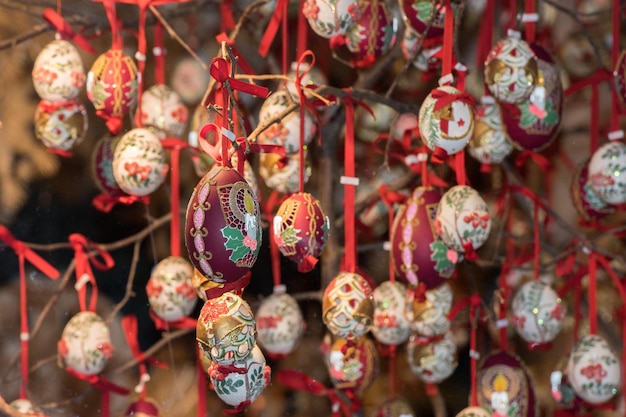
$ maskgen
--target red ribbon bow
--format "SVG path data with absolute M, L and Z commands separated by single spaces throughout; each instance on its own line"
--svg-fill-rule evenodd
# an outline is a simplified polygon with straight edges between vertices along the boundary
M 110 391 L 119 395 L 129 395 L 129 390 L 113 383 L 104 376 L 94 375 L 86 375 L 78 372 L 71 368 L 66 367 L 66 371 L 75 378 L 86 381 L 94 387 L 102 392 L 101 399 L 101 417 L 110 417 Z
M 474 106 L 474 101 L 473 97 L 469 94 L 462 91 L 458 93 L 450 93 L 440 88 L 432 90 L 431 95 L 436 101 L 434 106 L 433 111 L 437 111 L 451 104 L 455 101 L 460 101 L 464 103 L 473 108 Z
M 40 271 L 53 280 L 58 278 L 60 274 L 59 271 L 42 258 L 35 252 L 29 248 L 22 242 L 14 238 L 9 229 L 2 225 L 0 225 L 0 240 L 6 243 L 19 257 L 21 265 L 23 265 L 24 259 L 28 261 Z
M 541 154 L 534 152 L 530 150 L 524 150 L 517 156 L 515 160 L 515 165 L 518 167 L 523 167 L 530 158 L 540 169 L 544 174 L 548 171 L 550 167 L 550 162 L 548 158 Z
M 94 47 L 90 45 L 87 39 L 80 34 L 75 32 L 71 26 L 63 19 L 63 17 L 54 10 L 50 8 L 46 8 L 42 14 L 42 17 L 55 28 L 62 38 L 70 40 L 86 52 L 95 54 L 97 51 Z
M 90 260 L 96 268 L 103 271 L 111 269 L 114 265 L 114 261 L 110 254 L 101 247 L 80 234 L 74 233 L 69 236 L 69 241 L 75 253 L 75 260 L 76 264 L 75 271 L 81 311 L 88 311 L 95 312 L 97 301 L 98 292 L 96 283 L 90 263 Z M 85 281 L 88 281 L 92 287 L 92 295 L 90 301 L 89 308 L 87 308 L 86 301 L 87 290 Z M 92 255 L 91 251 L 96 251 L 102 261 Z
M 266 98 L 269 94 L 269 90 L 265 87 L 245 82 L 237 79 L 230 76 L 229 71 L 230 71 L 228 62 L 223 58 L 217 57 L 212 59 L 210 66 L 210 73 L 212 77 L 226 88 L 249 94 L 257 97 Z
M 101 193 L 95 197 L 92 201 L 92 205 L 98 210 L 105 213 L 109 213 L 113 208 L 116 204 L 131 205 L 138 202 L 148 205 L 150 200 L 148 196 L 132 196 L 128 195 L 116 196 L 112 196 L 106 193 Z

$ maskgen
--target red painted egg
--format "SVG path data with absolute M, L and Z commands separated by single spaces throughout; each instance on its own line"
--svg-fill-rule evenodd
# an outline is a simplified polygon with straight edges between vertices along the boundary
M 212 281 L 219 283 L 234 282 L 243 277 L 255 263 L 261 245 L 262 237 L 259 204 L 252 189 L 241 175 L 235 169 L 215 165 L 200 181 L 196 186 L 189 201 L 186 213 L 186 244 L 192 264 L 205 276 Z
M 297 263 L 299 272 L 307 273 L 314 268 L 327 240 L 329 231 L 329 219 L 324 213 L 318 200 L 308 193 L 296 193 L 287 198 L 280 206 L 274 218 L 274 239 L 283 255 Z
M 89 71 L 86 87 L 88 97 L 98 112 L 110 117 L 120 117 L 126 114 L 135 105 L 138 85 L 137 78 L 137 68 L 133 60 L 120 49 L 111 49 L 98 57 Z

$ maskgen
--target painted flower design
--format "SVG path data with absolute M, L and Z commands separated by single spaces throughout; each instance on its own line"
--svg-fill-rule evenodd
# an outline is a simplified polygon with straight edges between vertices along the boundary
M 289 133 L 289 129 L 285 127 L 282 123 L 278 122 L 273 124 L 264 131 L 264 136 L 268 138 L 277 138 L 281 142 L 286 142 L 287 136 Z
M 564 307 L 560 305 L 556 305 L 550 314 L 550 317 L 555 319 L 559 321 L 563 321 L 565 316 L 565 311 L 566 311 Z
M 599 384 L 607 376 L 607 372 L 600 363 L 594 365 L 590 365 L 580 370 L 580 373 L 586 377 L 591 380 L 595 380 L 595 382 Z
M 70 75 L 71 83 L 73 87 L 81 88 L 84 84 L 85 80 L 85 76 L 82 72 L 76 71 L 72 71 Z
M 220 318 L 228 314 L 229 309 L 225 302 L 219 302 L 215 303 L 211 303 L 210 308 L 204 308 L 203 313 L 201 318 L 203 322 L 214 322 Z
M 243 239 L 243 245 L 251 249 L 252 251 L 256 250 L 257 245 L 257 241 L 249 235 L 246 235 Z
M 163 290 L 163 286 L 156 284 L 154 280 L 149 280 L 146 286 L 146 292 L 148 296 L 148 297 L 152 298 L 157 297 L 160 295 Z
M 106 342 L 102 342 L 97 346 L 98 352 L 99 350 L 102 354 L 102 355 L 109 359 L 112 357 L 113 349 L 113 347 L 110 343 Z
M 514 315 L 513 318 L 513 324 L 516 328 L 523 329 L 524 329 L 526 318 L 525 316 L 520 316 Z
M 142 180 L 147 180 L 151 171 L 151 167 L 148 165 L 141 166 L 136 162 L 128 162 L 124 164 L 124 169 L 128 172 L 129 176 L 138 177 Z
M 69 351 L 66 341 L 64 339 L 60 339 L 57 344 L 57 346 L 58 352 L 61 357 L 66 357 Z
M 183 282 L 178 285 L 175 290 L 176 292 L 177 293 L 191 300 L 195 299 L 196 295 L 196 294 L 195 290 L 192 285 L 187 282 Z
M 534 103 L 533 103 L 529 105 L 529 112 L 534 115 L 539 119 L 543 119 L 547 116 L 547 112 L 545 108 L 541 107 Z
M 600 173 L 597 173 L 590 176 L 590 179 L 594 187 L 595 186 L 600 187 L 607 186 L 611 186 L 615 184 L 615 181 L 612 176 Z
M 399 327 L 399 325 L 395 316 L 390 315 L 386 313 L 382 313 L 375 316 L 375 318 L 376 326 L 382 328 L 395 328 Z
M 257 327 L 263 329 L 265 329 L 276 328 L 280 322 L 280 320 L 283 318 L 279 315 L 276 315 L 272 316 L 267 316 L 257 317 L 256 322 L 257 320 Z
M 316 20 L 318 16 L 319 10 L 320 10 L 315 1 L 316 0 L 308 0 L 304 3 L 303 7 L 302 12 L 304 16 L 308 19 Z
M 485 213 L 482 216 L 475 212 L 472 213 L 463 217 L 463 222 L 470 224 L 475 228 L 479 227 L 485 229 L 489 226 L 489 214 Z
M 171 111 L 171 116 L 175 119 L 181 123 L 186 123 L 188 118 L 188 111 L 184 106 L 180 106 Z
M 33 73 L 33 78 L 38 81 L 46 83 L 51 83 L 58 77 L 57 74 L 44 68 L 39 69 Z
M 434 226 L 437 234 L 440 235 L 444 234 L 443 233 L 443 229 L 441 221 L 438 219 L 436 219 L 433 223 Z

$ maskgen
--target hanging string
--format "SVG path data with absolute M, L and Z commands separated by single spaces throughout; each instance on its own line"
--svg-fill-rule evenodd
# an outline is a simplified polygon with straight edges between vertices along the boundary
M 469 314 L 470 326 L 470 350 L 469 354 L 470 358 L 470 379 L 471 377 L 470 386 L 470 406 L 474 407 L 478 406 L 477 381 L 477 362 L 479 358 L 479 354 L 477 350 L 477 328 L 479 315 L 479 311 L 481 304 L 480 296 L 476 293 L 475 293 L 470 296 L 470 309 Z
M 69 39 L 77 46 L 89 53 L 97 53 L 97 51 L 89 42 L 86 38 L 79 33 L 75 32 L 71 26 L 64 20 L 59 10 L 57 11 L 51 8 L 45 8 L 41 16 L 51 25 L 55 28 L 57 35 L 61 37 L 61 39 Z M 58 4 L 60 4 L 59 0 Z
M 206 373 L 208 371 L 203 367 L 202 362 L 202 357 L 203 353 L 200 348 L 196 346 L 196 369 L 198 377 L 197 380 L 197 392 L 198 396 L 197 405 L 197 411 L 196 413 L 197 417 L 206 417 L 206 389 L 208 385 L 207 377 Z
M 295 86 L 299 101 L 299 116 L 300 120 L 299 129 L 299 193 L 304 192 L 305 176 L 305 144 L 304 140 L 305 136 L 305 119 L 308 100 L 307 99 L 302 87 L 303 79 L 313 67 L 315 63 L 315 57 L 312 51 L 306 50 L 297 61 Z M 307 67 L 301 70 L 302 64 L 306 65 L 306 61 L 310 56 L 311 60 Z
M 274 227 L 269 227 L 270 239 L 270 250 L 272 266 L 273 285 L 275 290 L 281 286 L 281 261 L 279 248 L 276 239 L 276 231 Z M 268 220 L 273 218 L 273 214 L 276 208 L 281 202 L 281 200 L 278 192 L 274 190 L 270 195 L 265 205 L 265 215 Z
M 166 51 L 164 47 L 163 34 L 164 29 L 162 23 L 158 20 L 156 20 L 154 28 L 154 46 L 153 50 L 154 60 L 154 72 L 155 80 L 158 85 L 165 85 L 165 57 Z
M 341 177 L 341 182 L 344 186 L 344 207 L 345 261 L 345 270 L 352 273 L 356 272 L 357 265 L 356 248 L 355 207 L 356 186 L 358 185 L 358 178 L 355 177 L 355 155 L 354 132 L 354 103 L 352 99 L 351 93 L 348 89 L 348 96 L 344 99 L 346 116 L 345 135 L 344 168 L 344 176 Z
M 506 29 L 513 30 L 517 30 L 517 0 L 509 0 L 509 19 L 508 28 Z
M 281 24 L 283 25 L 282 32 L 283 52 L 282 50 L 283 58 L 283 73 L 286 74 L 284 66 L 285 64 L 286 50 L 288 30 L 287 25 L 289 0 L 277 0 L 274 11 L 259 44 L 258 51 L 259 55 L 264 58 L 267 56 Z
M 181 236 L 180 227 L 180 151 L 188 147 L 188 142 L 178 138 L 167 138 L 161 141 L 164 148 L 170 150 L 171 159 L 170 178 L 170 196 L 172 216 L 170 224 L 170 246 L 171 256 L 180 257 L 180 245 Z
M 442 64 L 442 80 L 452 76 L 453 47 L 454 37 L 454 11 L 451 5 L 451 0 L 445 0 L 444 5 L 445 9 L 444 22 L 444 31 L 442 53 L 443 53 Z M 447 82 L 448 85 L 451 82 Z
M 296 56 L 300 56 L 302 54 L 307 50 L 308 26 L 305 15 L 302 11 L 304 7 L 306 0 L 299 0 L 299 4 L 297 24 L 297 41 Z
M 115 0 L 102 0 L 103 5 L 105 9 L 105 13 L 110 26 L 111 31 L 112 43 L 112 49 L 117 50 L 121 50 L 123 46 L 122 42 L 122 38 L 120 35 L 120 31 L 119 24 L 117 20 L 116 11 L 116 4 Z
M 525 24 L 525 35 L 526 41 L 530 44 L 534 43 L 536 39 L 536 23 L 538 16 L 536 13 L 536 7 L 535 0 L 525 0 L 525 12 L 522 17 L 522 20 Z
M 588 291 L 589 324 L 589 332 L 592 336 L 597 334 L 597 268 L 596 257 L 592 254 L 590 254 L 589 259 L 589 268 Z
M 613 0 L 612 5 L 612 37 L 611 60 L 612 64 L 611 68 L 614 70 L 616 67 L 619 59 L 620 49 L 620 42 L 621 36 L 620 27 L 622 12 L 621 14 L 620 6 L 621 0 Z M 610 127 L 611 133 L 620 131 L 619 118 L 619 110 L 620 106 L 619 99 L 616 88 L 612 86 L 611 91 L 611 110 Z M 623 134 L 617 136 L 623 137 Z
M 476 56 L 476 68 L 483 68 L 486 59 L 492 47 L 495 15 L 495 0 L 486 0 L 483 18 L 481 26 L 479 30 L 479 38 Z M 489 96 L 490 94 L 487 84 L 483 82 L 484 95 Z

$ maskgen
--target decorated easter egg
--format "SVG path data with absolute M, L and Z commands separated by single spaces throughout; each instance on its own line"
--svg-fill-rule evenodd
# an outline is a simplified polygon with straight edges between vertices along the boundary
M 214 391 L 221 400 L 227 404 L 237 409 L 241 408 L 257 399 L 258 397 L 269 384 L 271 379 L 271 371 L 270 367 L 266 365 L 266 361 L 260 348 L 255 345 L 250 354 L 243 362 L 234 364 L 233 367 L 224 368 L 214 362 L 209 368 L 208 372 Z
M 281 193 L 295 193 L 299 191 L 300 183 L 300 158 L 298 154 L 282 157 L 276 154 L 266 153 L 260 154 L 259 169 L 259 175 L 264 181 L 267 187 Z M 307 159 L 307 154 L 305 151 L 305 159 L 304 182 L 308 182 L 312 172 L 310 164 Z
M 576 394 L 585 401 L 592 404 L 602 404 L 612 399 L 617 393 L 622 383 L 622 377 L 620 359 L 605 339 L 601 336 L 588 334 L 581 337 L 572 349 L 567 366 L 567 373 L 572 387 Z
M 398 114 L 392 121 L 389 132 L 390 138 L 392 140 L 400 142 L 407 142 L 412 145 L 419 132 L 419 120 L 417 114 L 408 112 Z
M 390 254 L 396 276 L 402 281 L 414 286 L 421 282 L 428 288 L 438 287 L 444 281 L 444 277 L 449 277 L 454 270 L 455 258 L 448 259 L 448 249 L 438 237 L 433 226 L 441 195 L 439 191 L 431 187 L 417 187 L 405 204 L 401 205 L 394 219 L 391 232 L 391 245 Z
M 559 64 L 572 78 L 583 79 L 592 75 L 602 65 L 595 59 L 588 59 L 596 53 L 593 46 L 583 32 L 575 31 L 566 37 L 559 43 L 558 48 Z
M 537 58 L 537 76 L 535 84 L 529 98 L 514 104 L 501 103 L 501 118 L 508 134 L 508 138 L 517 149 L 524 150 L 540 151 L 550 145 L 555 138 L 561 121 L 563 91 L 560 76 L 560 69 L 555 65 L 554 61 L 547 51 L 540 46 L 531 45 L 533 52 Z
M 401 398 L 394 398 L 385 401 L 376 409 L 375 413 L 375 417 L 415 417 L 415 414 L 409 403 L 405 400 Z
M 200 62 L 190 56 L 185 56 L 175 63 L 171 74 L 170 83 L 172 87 L 178 94 L 185 104 L 190 105 L 196 105 L 202 99 L 211 79 L 210 73 L 204 68 Z
M 433 72 L 441 69 L 442 61 L 440 57 L 440 52 L 442 48 L 442 39 L 436 39 L 422 40 L 420 34 L 411 27 L 406 27 L 403 36 L 401 44 L 401 48 L 404 59 L 411 62 L 415 68 L 423 72 Z
M 175 322 L 189 315 L 194 308 L 198 299 L 192 283 L 193 268 L 189 262 L 181 257 L 177 256 L 170 256 L 160 261 L 154 268 L 146 286 L 146 291 L 151 309 L 159 318 L 169 322 Z
M 543 344 L 552 341 L 560 331 L 564 323 L 566 312 L 566 307 L 562 304 L 561 299 L 556 292 L 548 284 L 537 281 L 531 281 L 526 283 L 518 289 L 512 301 L 512 324 L 518 334 L 525 340 L 533 344 Z
M 332 334 L 341 338 L 351 340 L 361 337 L 369 331 L 372 324 L 374 306 L 372 299 L 372 290 L 366 279 L 357 273 L 341 272 L 328 284 L 324 292 L 322 303 L 322 320 Z
M 268 354 L 277 356 L 286 355 L 293 351 L 302 336 L 304 329 L 304 322 L 301 311 L 296 300 L 290 295 L 284 292 L 282 293 L 275 293 L 264 299 L 261 303 L 256 314 L 257 334 L 257 340 L 260 345 Z
M 471 407 L 467 407 L 462 410 L 458 413 L 457 412 L 456 417 L 492 417 L 492 414 L 483 408 L 478 406 L 475 406 Z
M 111 49 L 98 57 L 93 64 L 88 74 L 86 88 L 88 97 L 97 112 L 107 117 L 119 118 L 129 112 L 131 108 L 135 106 L 138 85 L 137 76 L 137 68 L 133 60 L 120 49 Z
M 95 145 L 92 154 L 92 175 L 95 183 L 99 189 L 105 193 L 115 197 L 127 195 L 118 185 L 113 174 L 113 160 L 115 148 L 120 138 L 120 137 L 103 136 Z
M 142 417 L 159 417 L 159 410 L 155 404 L 151 401 L 144 399 L 139 399 L 131 404 L 126 410 L 125 416 Z
M 84 85 L 86 77 L 82 60 L 78 51 L 74 45 L 68 41 L 59 39 L 51 42 L 44 47 L 35 60 L 32 72 L 32 77 L 35 90 L 41 99 L 54 102 L 58 102 L 75 99 Z
M 153 129 L 160 138 L 171 137 L 181 138 L 184 132 L 188 118 L 188 111 L 182 100 L 175 90 L 168 86 L 162 84 L 158 84 L 151 87 L 144 91 L 141 97 L 141 118 L 143 127 Z
M 395 42 L 397 29 L 397 23 L 393 17 L 389 12 L 385 1 L 379 0 L 366 1 L 359 4 L 359 11 L 354 18 L 354 22 L 347 31 L 345 35 L 346 41 L 346 46 L 352 54 L 350 61 L 356 68 L 372 66 L 376 61 L 376 59 L 384 54 L 392 47 Z
M 379 342 L 389 345 L 398 345 L 403 343 L 408 339 L 411 330 L 409 322 L 405 316 L 406 288 L 404 284 L 396 281 L 385 281 L 375 288 L 373 292 L 374 311 L 372 329 L 372 333 Z
M 186 218 L 186 244 L 191 262 L 204 276 L 217 283 L 235 282 L 244 276 L 255 263 L 261 245 L 262 237 L 259 204 L 252 189 L 241 175 L 233 168 L 216 165 L 197 184 L 188 203 Z
M 58 353 L 65 367 L 78 374 L 85 376 L 89 376 L 99 374 L 104 368 L 111 357 L 113 352 L 113 347 L 109 330 L 106 324 L 102 318 L 93 312 L 85 311 L 76 314 L 69 321 L 64 328 L 61 338 L 58 342 Z
M 451 155 L 463 150 L 472 137 L 474 129 L 475 110 L 472 97 L 451 86 L 436 87 L 426 98 L 421 105 L 419 113 L 419 130 L 423 143 L 430 149 L 439 152 L 445 151 L 444 155 Z
M 489 90 L 498 102 L 515 104 L 528 100 L 538 81 L 538 62 L 534 52 L 526 42 L 513 36 L 509 36 L 499 41 L 492 49 L 486 58 L 484 70 L 484 80 Z
M 350 0 L 306 0 L 303 5 L 301 11 L 304 15 L 313 31 L 324 38 L 332 38 L 338 35 L 343 35 L 354 22 L 354 17 L 358 10 L 358 1 Z
M 468 145 L 469 154 L 480 163 L 492 165 L 501 163 L 513 150 L 509 137 L 503 125 L 499 107 L 495 102 L 484 102 L 476 108 L 476 122 L 472 138 Z
M 31 401 L 27 399 L 16 399 L 9 404 L 10 407 L 27 416 L 32 417 L 46 417 L 46 415 L 42 412 L 37 407 L 33 405 Z
M 250 305 L 239 296 L 231 292 L 227 292 L 216 298 L 210 299 L 203 306 L 197 323 L 196 338 L 202 351 L 215 363 L 221 365 L 228 365 L 245 361 L 256 344 L 256 323 Z
M 488 238 L 491 226 L 491 219 L 487 205 L 478 192 L 469 186 L 458 185 L 449 189 L 443 196 L 438 206 L 436 218 L 434 223 L 436 231 L 446 245 L 458 252 L 467 252 L 477 249 L 483 245 Z
M 529 376 L 520 360 L 506 352 L 500 351 L 486 356 L 481 362 L 477 378 L 478 405 L 492 414 L 499 413 L 499 415 L 514 417 L 534 417 L 537 413 L 534 389 Z
M 285 147 L 285 152 L 289 155 L 297 154 L 300 148 L 300 111 L 293 111 L 271 125 L 257 137 L 258 143 L 265 144 L 279 145 Z M 279 90 L 270 95 L 263 103 L 259 112 L 259 125 L 275 118 L 289 108 L 293 101 L 287 90 Z M 308 110 L 304 114 L 304 144 L 308 144 L 314 138 L 316 131 L 316 126 L 313 118 Z
M 80 143 L 84 139 L 88 126 L 88 120 L 85 107 L 79 101 L 73 100 L 61 102 L 53 102 L 42 100 L 37 107 L 35 114 L 35 134 L 38 139 L 42 141 L 45 146 L 51 150 L 68 151 Z
M 397 115 L 396 110 L 382 103 L 366 101 L 367 108 L 363 106 L 356 107 L 355 114 L 355 131 L 357 139 L 372 143 L 381 133 L 388 132 L 392 121 Z
M 571 187 L 571 197 L 577 212 L 583 219 L 590 221 L 597 221 L 615 212 L 615 207 L 608 204 L 599 197 L 593 189 L 589 180 L 588 169 L 589 159 L 578 166 L 574 172 Z
M 163 182 L 165 178 L 166 168 L 165 153 L 160 141 L 151 131 L 143 128 L 136 128 L 129 131 L 121 137 L 115 148 L 113 160 L 113 175 L 119 187 L 128 194 L 136 196 L 147 196 L 157 189 Z
M 283 255 L 297 263 L 299 272 L 310 272 L 315 266 L 328 238 L 329 228 L 329 219 L 324 213 L 318 200 L 309 193 L 297 193 L 289 196 L 279 207 L 273 220 L 273 237 Z
M 294 100 L 298 100 L 298 94 L 296 86 L 298 76 L 300 76 L 300 83 L 307 98 L 311 99 L 313 96 L 307 90 L 310 88 L 314 88 L 328 84 L 328 79 L 323 71 L 319 67 L 310 65 L 309 63 L 303 62 L 299 64 L 296 62 L 292 62 L 290 70 L 287 74 L 288 78 L 295 80 L 295 83 L 287 83 L 287 89 Z
M 608 204 L 615 205 L 626 203 L 626 175 L 622 175 L 626 170 L 626 144 L 619 141 L 612 141 L 601 146 L 594 152 L 589 163 L 588 170 L 589 181 L 591 188 L 599 198 Z
M 442 3 L 437 3 L 430 0 L 400 0 L 401 10 L 406 26 L 411 28 L 419 34 L 428 38 L 442 37 L 444 29 L 444 21 L 446 9 L 444 8 Z
M 425 337 L 432 337 L 441 335 L 447 332 L 450 328 L 450 322 L 448 315 L 452 307 L 453 295 L 452 289 L 448 283 L 444 283 L 438 287 L 428 290 L 423 291 L 421 287 L 415 288 L 411 288 L 407 291 L 405 309 L 405 314 L 413 331 L 418 335 Z
M 330 378 L 331 382 L 336 389 L 344 390 L 348 390 L 358 395 L 363 394 L 371 385 L 379 373 L 379 357 L 375 346 L 372 340 L 366 337 L 362 337 L 350 342 L 346 341 L 345 339 L 337 338 L 332 342 L 327 358 Z
M 425 343 L 417 334 L 411 336 L 407 345 L 407 354 L 410 368 L 415 375 L 421 380 L 426 383 L 439 383 L 446 379 L 453 373 L 457 366 L 457 349 L 450 333 L 448 332 L 440 338 Z

